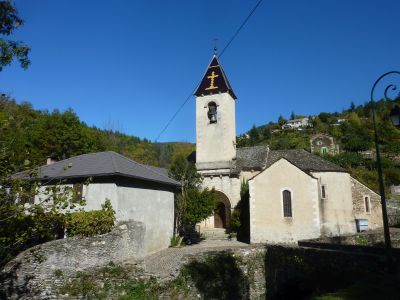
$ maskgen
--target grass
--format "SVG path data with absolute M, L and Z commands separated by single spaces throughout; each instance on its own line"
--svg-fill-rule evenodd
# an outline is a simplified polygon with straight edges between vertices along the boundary
M 58 290 L 59 294 L 64 296 L 66 299 L 70 298 L 74 299 L 78 298 L 89 299 L 111 299 L 126 300 L 141 299 L 146 300 L 159 299 L 161 294 L 167 294 L 169 299 L 177 299 L 186 295 L 189 291 L 187 280 L 184 276 L 180 276 L 171 282 L 165 285 L 158 284 L 155 279 L 136 277 L 142 272 L 138 269 L 130 267 L 125 267 L 111 263 L 109 265 L 89 272 L 80 272 L 72 279 L 64 278 L 64 285 Z

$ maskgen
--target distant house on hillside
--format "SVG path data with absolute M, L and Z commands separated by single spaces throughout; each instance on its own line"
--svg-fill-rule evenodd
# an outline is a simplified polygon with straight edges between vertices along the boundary
M 311 150 L 312 153 L 327 154 L 334 155 L 339 154 L 339 145 L 335 144 L 333 137 L 330 136 L 325 134 L 316 134 L 312 136 L 311 136 L 310 140 Z
M 300 118 L 287 121 L 282 127 L 282 129 L 294 129 L 308 127 L 310 126 L 310 122 L 308 117 L 303 117 L 305 118 Z
M 177 181 L 169 177 L 166 169 L 143 165 L 112 151 L 79 155 L 57 162 L 51 158 L 47 160 L 48 164 L 40 167 L 38 171 L 38 178 L 44 183 L 35 199 L 35 203 L 39 203 L 43 198 L 48 196 L 44 194 L 44 187 L 59 184 L 71 186 L 82 195 L 86 201 L 85 210 L 99 210 L 106 199 L 110 200 L 113 208 L 116 212 L 116 221 L 123 221 L 132 220 L 143 222 L 145 226 L 145 253 L 151 253 L 169 246 L 174 224 L 174 192 L 179 185 Z M 89 183 L 85 184 L 87 178 L 92 178 Z M 16 176 L 23 174 L 19 172 Z

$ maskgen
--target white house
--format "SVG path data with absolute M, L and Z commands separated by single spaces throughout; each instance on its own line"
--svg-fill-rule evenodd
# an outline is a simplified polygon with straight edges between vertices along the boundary
M 45 196 L 43 190 L 46 186 L 57 185 L 70 185 L 83 196 L 87 203 L 83 210 L 96 210 L 101 209 L 101 205 L 108 198 L 111 202 L 112 206 L 116 213 L 116 221 L 136 220 L 143 223 L 145 227 L 145 242 L 144 253 L 148 254 L 168 247 L 173 234 L 174 218 L 174 192 L 179 185 L 178 182 L 169 177 L 166 169 L 143 165 L 112 151 L 80 155 L 56 162 L 48 159 L 48 164 L 39 168 L 38 177 L 44 185 L 41 190 L 35 198 L 35 202 L 39 203 Z M 91 178 L 88 184 L 84 183 Z
M 294 129 L 306 127 L 310 126 L 310 122 L 308 117 L 302 117 L 304 118 L 299 118 L 291 120 L 288 120 L 282 127 L 282 129 Z

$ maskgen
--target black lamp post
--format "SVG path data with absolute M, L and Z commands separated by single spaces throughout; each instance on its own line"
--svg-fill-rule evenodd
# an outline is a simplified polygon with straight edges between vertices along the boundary
M 377 131 L 376 127 L 375 110 L 374 92 L 375 88 L 380 81 L 385 77 L 389 75 L 395 74 L 400 75 L 400 71 L 390 71 L 380 76 L 375 82 L 372 88 L 371 93 L 371 103 L 373 115 L 374 137 L 375 143 L 377 164 L 378 170 L 379 183 L 379 187 L 381 198 L 382 213 L 384 232 L 385 245 L 389 267 L 390 270 L 392 268 L 391 243 L 388 220 L 385 194 L 383 178 L 381 162 Z M 390 111 L 390 117 L 393 123 L 393 125 L 397 127 L 400 126 L 400 109 L 397 105 Z M 384 96 L 386 100 L 390 100 L 387 95 L 387 93 L 390 89 L 394 90 L 398 89 L 396 85 L 390 84 L 385 89 Z

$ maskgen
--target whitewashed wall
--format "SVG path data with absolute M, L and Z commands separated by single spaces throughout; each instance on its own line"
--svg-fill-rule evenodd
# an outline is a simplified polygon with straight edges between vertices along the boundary
M 145 254 L 149 254 L 168 247 L 173 234 L 174 218 L 174 195 L 173 191 L 163 190 L 160 189 L 160 184 L 154 183 L 135 183 L 129 180 L 119 180 L 122 182 L 93 182 L 83 187 L 83 192 L 82 194 L 86 201 L 86 205 L 82 208 L 87 211 L 96 210 L 100 210 L 103 203 L 108 199 L 111 201 L 112 206 L 116 213 L 116 221 L 134 221 L 143 222 L 145 227 L 145 234 L 144 241 L 145 245 L 144 250 Z M 44 193 L 45 187 L 41 187 L 38 194 L 35 198 L 35 203 L 39 203 L 45 197 Z M 66 184 L 61 186 L 71 186 L 71 184 Z
M 321 193 L 320 188 L 321 184 L 326 186 L 326 198 L 320 200 L 321 222 L 321 232 L 323 235 L 334 236 L 338 236 L 356 232 L 355 218 L 353 212 L 353 206 L 351 186 L 350 176 L 348 173 L 338 172 L 316 172 L 311 174 L 319 179 L 319 193 Z
M 263 242 L 276 243 L 294 243 L 301 239 L 315 238 L 320 236 L 320 227 L 317 180 L 302 171 L 284 159 L 281 159 L 249 181 L 250 199 L 250 243 L 257 243 Z M 292 199 L 292 208 L 293 218 L 287 218 L 283 216 L 283 205 L 282 192 L 286 189 L 291 191 Z
M 201 170 L 201 164 L 206 164 L 214 162 L 231 162 L 232 159 L 236 157 L 236 139 L 235 116 L 235 101 L 229 93 L 222 93 L 220 94 L 203 96 L 196 98 L 196 163 Z M 215 102 L 217 106 L 217 123 L 210 124 L 207 113 L 208 113 L 208 103 Z
M 135 187 L 118 186 L 118 218 L 122 220 L 133 220 L 145 223 L 145 252 L 148 254 L 166 248 L 170 245 L 170 239 L 173 235 L 174 217 L 174 196 L 173 192 L 167 191 L 147 189 Z

